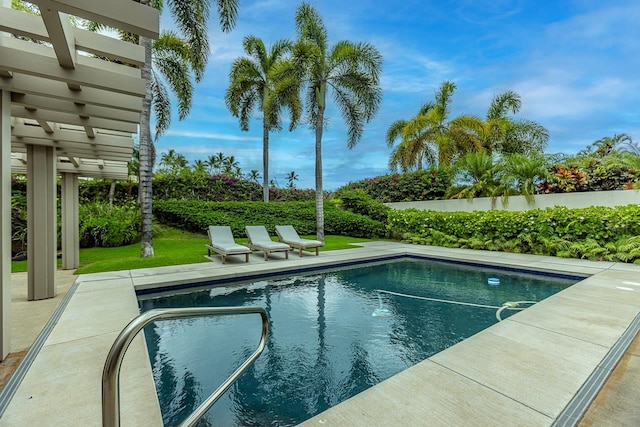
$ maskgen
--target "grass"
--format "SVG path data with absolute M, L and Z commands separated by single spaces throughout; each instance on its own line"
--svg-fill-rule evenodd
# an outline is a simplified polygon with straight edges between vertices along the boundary
M 125 246 L 112 248 L 90 248 L 80 249 L 80 268 L 76 269 L 75 274 L 82 274 L 165 266 L 206 262 L 211 262 L 203 256 L 207 253 L 205 246 L 209 238 L 201 234 L 186 232 L 172 228 L 159 226 L 154 228 L 154 238 L 153 243 L 155 255 L 153 258 L 140 258 L 140 243 Z M 344 236 L 325 236 L 325 246 L 319 249 L 323 251 L 356 248 L 352 243 L 367 242 L 372 240 L 361 238 L 355 238 Z M 12 266 L 12 272 L 22 272 L 27 271 L 27 261 L 13 261 Z M 247 238 L 237 239 L 240 244 L 249 242 Z M 315 236 L 302 236 L 306 238 L 315 239 Z

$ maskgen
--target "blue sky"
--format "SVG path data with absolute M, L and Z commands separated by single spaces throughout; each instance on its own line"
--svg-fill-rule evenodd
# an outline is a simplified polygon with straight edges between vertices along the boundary
M 351 0 L 344 3 L 324 0 L 310 2 L 324 19 L 331 45 L 341 40 L 372 43 L 384 57 L 382 79 L 383 99 L 377 116 L 366 126 L 363 137 L 354 149 L 347 149 L 345 128 L 339 112 L 329 106 L 329 123 L 323 138 L 324 190 L 335 189 L 346 183 L 387 173 L 390 149 L 385 144 L 386 131 L 393 121 L 412 118 L 424 103 L 433 99 L 435 91 L 445 79 L 456 83 L 451 117 L 463 114 L 485 115 L 492 96 L 511 89 L 521 95 L 522 107 L 517 117 L 538 121 L 550 131 L 547 153 L 575 153 L 597 139 L 625 132 L 635 141 L 640 140 L 640 3 L 636 0 L 612 0 L 605 2 L 594 0 L 495 0 L 425 1 Z M 242 40 L 247 34 L 259 37 L 268 45 L 282 38 L 295 39 L 294 14 L 299 2 L 283 0 L 241 0 L 237 25 L 229 35 L 220 31 L 214 13 L 209 26 L 211 54 L 204 80 L 197 85 L 190 116 L 182 122 L 174 116 L 170 130 L 156 142 L 159 156 L 171 147 L 191 162 L 219 152 L 236 157 L 244 173 L 256 168 L 262 173 L 262 144 L 260 115 L 257 111 L 248 132 L 241 132 L 238 121 L 225 107 L 224 94 L 229 84 L 228 73 L 234 59 L 243 56 Z M 270 177 L 284 187 L 287 174 L 293 170 L 299 177 L 297 188 L 314 188 L 314 135 L 308 125 L 301 125 L 295 132 L 272 133 L 270 143 Z M 161 29 L 172 27 L 168 14 L 163 13 Z

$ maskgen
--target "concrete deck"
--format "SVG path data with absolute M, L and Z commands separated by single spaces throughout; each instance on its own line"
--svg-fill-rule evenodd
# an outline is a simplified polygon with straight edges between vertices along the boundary
M 47 338 L 0 420 L 0 426 L 101 425 L 100 380 L 105 357 L 117 334 L 138 312 L 135 290 L 152 289 L 158 286 L 178 286 L 208 281 L 276 273 L 396 255 L 417 255 L 541 271 L 590 276 L 577 284 L 442 352 L 305 422 L 303 426 L 326 425 L 465 425 L 497 425 L 506 421 L 513 425 L 551 426 L 640 312 L 640 267 L 626 264 L 408 245 L 377 241 L 359 249 L 325 252 L 319 255 L 291 256 L 288 261 L 280 254 L 273 254 L 266 263 L 260 254 L 251 255 L 249 264 L 241 257 L 229 257 L 225 266 L 217 259 L 209 263 L 85 275 L 78 277 L 77 286 L 57 323 Z M 123 425 L 150 426 L 162 424 L 144 341 L 138 337 L 129 349 L 122 370 L 121 396 Z

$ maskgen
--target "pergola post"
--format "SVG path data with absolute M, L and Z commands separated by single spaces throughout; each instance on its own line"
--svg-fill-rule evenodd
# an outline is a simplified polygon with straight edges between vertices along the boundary
M 0 199 L 0 245 L 1 249 L 0 270 L 1 281 L 0 298 L 0 360 L 4 360 L 11 350 L 11 296 L 12 292 L 11 281 L 11 109 L 10 92 L 0 90 Z
M 78 207 L 78 178 L 77 174 L 69 173 L 62 173 L 62 190 L 61 195 L 62 201 L 61 205 L 62 215 L 62 269 L 69 270 L 78 268 L 79 264 L 79 230 Z
M 28 300 L 36 300 L 52 298 L 56 295 L 55 280 L 57 261 L 57 216 L 56 155 L 53 147 L 27 145 L 27 213 L 28 295 Z

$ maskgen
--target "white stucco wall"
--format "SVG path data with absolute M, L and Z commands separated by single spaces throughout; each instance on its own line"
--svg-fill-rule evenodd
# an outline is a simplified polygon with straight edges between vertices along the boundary
M 544 209 L 548 207 L 563 206 L 570 208 L 580 208 L 594 206 L 606 206 L 611 207 L 632 204 L 640 204 L 640 191 L 634 190 L 618 190 L 614 191 L 606 191 L 554 194 L 538 195 L 534 196 L 534 203 L 529 205 L 523 196 L 510 196 L 505 206 L 499 198 L 495 201 L 493 207 L 491 198 L 477 198 L 470 200 L 444 200 L 409 202 L 386 203 L 390 208 L 401 210 L 412 208 L 423 210 L 430 210 L 450 212 L 455 211 L 464 211 L 469 212 L 478 210 L 485 211 L 492 209 L 515 211 L 520 211 L 539 208 Z

